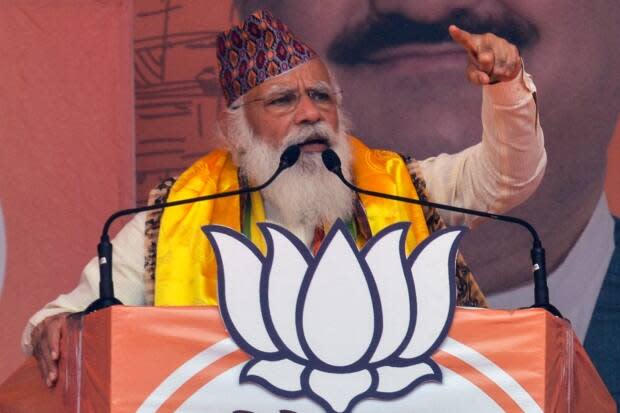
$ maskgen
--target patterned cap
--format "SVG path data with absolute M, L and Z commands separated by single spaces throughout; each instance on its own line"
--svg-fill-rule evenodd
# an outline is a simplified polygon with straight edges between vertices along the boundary
M 268 79 L 283 73 L 312 59 L 316 54 L 312 49 L 295 37 L 284 23 L 277 19 L 268 11 L 258 10 L 251 14 L 241 25 L 230 30 L 219 34 L 217 40 L 217 56 L 220 70 L 219 79 L 228 106 L 239 97 Z

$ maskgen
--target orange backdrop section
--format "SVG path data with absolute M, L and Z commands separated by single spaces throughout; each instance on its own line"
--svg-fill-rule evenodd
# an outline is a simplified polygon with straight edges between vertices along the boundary
M 0 193 L 7 234 L 7 264 L 5 284 L 0 301 L 0 383 L 21 363 L 20 336 L 28 318 L 46 302 L 73 288 L 87 259 L 93 256 L 103 220 L 112 210 L 134 204 L 133 82 L 131 66 L 131 34 L 133 13 L 130 0 L 10 0 L 2 2 L 0 13 L 0 144 Z

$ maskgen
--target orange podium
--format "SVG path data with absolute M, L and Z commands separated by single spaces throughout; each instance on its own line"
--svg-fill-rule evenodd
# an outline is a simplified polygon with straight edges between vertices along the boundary
M 218 309 L 213 307 L 137 307 L 115 306 L 69 322 L 69 330 L 64 338 L 59 381 L 53 389 L 45 389 L 33 358 L 29 360 L 0 387 L 0 413 L 25 412 L 114 412 L 197 412 L 238 413 L 261 412 L 323 412 L 323 408 L 309 399 L 280 397 L 253 383 L 239 383 L 239 373 L 250 358 L 238 348 L 225 331 Z M 353 412 L 525 412 L 616 412 L 614 402 L 568 323 L 539 309 L 507 311 L 457 308 L 449 335 L 432 358 L 439 365 L 443 377 L 441 383 L 425 383 L 394 400 L 366 399 L 354 406 Z

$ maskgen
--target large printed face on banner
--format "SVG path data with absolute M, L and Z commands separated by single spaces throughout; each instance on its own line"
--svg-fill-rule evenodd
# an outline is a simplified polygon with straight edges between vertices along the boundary
M 466 55 L 449 38 L 447 25 L 453 22 L 474 33 L 493 32 L 517 45 L 524 59 L 526 68 L 537 84 L 541 122 L 545 133 L 548 161 L 546 176 L 537 193 L 514 213 L 532 219 L 547 246 L 549 267 L 553 269 L 562 261 L 583 229 L 602 193 L 606 151 L 620 107 L 620 54 L 611 51 L 620 50 L 620 2 L 609 0 L 587 2 L 521 1 L 517 2 L 485 1 L 340 0 L 336 2 L 294 0 L 238 0 L 236 4 L 242 16 L 258 7 L 269 9 L 328 61 L 341 82 L 345 107 L 352 116 L 355 132 L 370 145 L 398 150 L 420 159 L 443 152 L 455 152 L 479 142 L 481 134 L 480 108 L 481 90 L 467 83 L 465 75 Z M 529 280 L 525 236 L 515 235 L 512 227 L 492 224 L 475 231 L 470 245 L 480 244 L 478 251 L 464 251 L 488 291 Z M 512 253 L 525 251 L 519 256 Z
M 422 242 L 409 257 L 405 257 L 405 240 L 409 223 L 395 224 L 378 233 L 359 251 L 345 224 L 339 220 L 333 225 L 315 257 L 302 242 L 284 228 L 271 224 L 259 224 L 267 244 L 266 257 L 243 235 L 224 226 L 206 226 L 204 230 L 213 246 L 218 262 L 218 291 L 220 311 L 228 332 L 239 347 L 253 358 L 240 372 L 239 381 L 254 383 L 281 397 L 310 399 L 322 406 L 327 412 L 349 412 L 360 401 L 370 398 L 393 400 L 405 395 L 424 382 L 442 380 L 441 370 L 431 357 L 447 336 L 455 307 L 455 267 L 456 247 L 461 234 L 461 229 L 445 230 L 434 234 Z

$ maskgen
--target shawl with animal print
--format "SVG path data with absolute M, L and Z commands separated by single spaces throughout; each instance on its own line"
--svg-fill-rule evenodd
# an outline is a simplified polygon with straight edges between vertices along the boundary
M 144 276 L 146 304 L 151 306 L 154 301 L 155 268 L 157 247 L 157 241 L 159 233 L 159 227 L 162 214 L 161 210 L 148 212 L 145 229 L 145 269 Z M 458 252 L 456 267 L 457 306 L 487 307 L 487 302 L 474 277 L 461 254 Z M 428 200 L 428 195 L 426 184 L 421 175 L 416 161 L 408 157 L 403 157 L 407 165 L 415 188 L 421 200 Z M 150 192 L 148 201 L 149 205 L 165 202 L 170 191 L 175 182 L 175 178 L 168 178 Z M 426 222 L 430 233 L 443 229 L 446 225 L 435 208 L 423 207 Z

